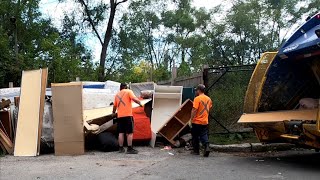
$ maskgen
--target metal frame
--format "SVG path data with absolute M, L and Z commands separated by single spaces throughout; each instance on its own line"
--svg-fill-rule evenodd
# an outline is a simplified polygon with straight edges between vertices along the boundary
M 247 65 L 229 66 L 213 67 L 205 68 L 203 71 L 203 81 L 205 86 L 207 87 L 205 93 L 206 94 L 221 80 L 224 76 L 225 75 L 230 72 L 250 71 L 252 71 L 253 72 L 256 66 L 256 64 L 250 64 L 252 65 Z M 226 130 L 228 134 L 236 133 L 238 132 L 232 132 L 226 127 L 217 119 L 211 114 L 209 114 L 210 118 L 216 122 L 218 124 L 225 130 Z M 210 83 L 209 80 L 209 75 L 212 74 L 220 74 L 220 75 L 214 82 Z M 212 71 L 214 72 L 209 72 Z

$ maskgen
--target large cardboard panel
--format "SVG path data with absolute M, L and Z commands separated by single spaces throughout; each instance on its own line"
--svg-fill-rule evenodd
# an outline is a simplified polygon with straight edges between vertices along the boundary
M 84 142 L 82 141 L 78 141 L 80 142 L 55 142 L 54 147 L 55 145 L 55 155 L 59 156 L 72 155 L 83 155 L 85 153 L 84 146 Z
M 54 135 L 55 151 L 55 155 L 75 155 L 84 154 L 84 142 L 83 119 L 82 92 L 82 83 L 64 83 L 62 84 L 52 84 L 52 103 L 54 123 Z
M 16 134 L 15 144 L 14 151 L 14 156 L 36 156 L 38 151 L 38 144 L 39 140 L 38 136 L 39 126 L 40 101 L 41 89 L 41 70 L 35 70 L 31 71 L 23 71 L 22 76 L 21 86 L 20 101 Z
M 263 123 L 276 122 L 280 122 L 286 120 L 316 120 L 317 118 L 317 113 L 318 109 L 313 109 L 311 110 L 297 110 L 281 111 L 265 112 L 250 114 L 243 114 L 240 118 L 238 122 L 239 123 Z

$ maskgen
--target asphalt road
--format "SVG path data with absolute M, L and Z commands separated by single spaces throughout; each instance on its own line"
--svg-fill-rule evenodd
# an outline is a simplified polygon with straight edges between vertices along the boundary
M 242 153 L 232 154 L 218 153 L 214 153 L 209 158 L 205 158 L 191 155 L 182 149 L 172 151 L 140 147 L 140 154 L 136 155 L 130 155 L 115 153 L 89 152 L 82 156 L 65 156 L 43 155 L 36 157 L 20 157 L 6 156 L 0 158 L 0 180 L 13 179 L 113 179 L 180 179 L 190 179 L 241 180 L 278 179 L 299 180 L 303 179 L 314 180 L 320 180 L 320 153 L 315 153 L 311 151 L 292 151 L 272 153 L 258 153 L 254 154 Z

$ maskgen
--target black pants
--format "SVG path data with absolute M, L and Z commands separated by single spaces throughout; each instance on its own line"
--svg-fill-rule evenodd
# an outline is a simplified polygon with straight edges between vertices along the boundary
M 192 130 L 191 128 L 192 138 L 192 142 L 195 153 L 199 151 L 199 142 L 201 142 L 203 146 L 209 143 L 208 138 L 208 125 L 192 124 Z

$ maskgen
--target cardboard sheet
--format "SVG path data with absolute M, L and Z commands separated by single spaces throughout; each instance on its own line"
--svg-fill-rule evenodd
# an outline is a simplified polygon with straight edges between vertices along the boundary
M 109 107 L 95 109 L 85 110 L 83 112 L 83 120 L 88 122 L 88 121 L 104 117 L 105 116 L 111 115 L 112 114 L 113 106 L 107 106 Z
M 106 117 L 112 115 L 113 106 L 107 106 L 109 107 L 95 109 L 85 110 L 83 112 L 83 117 L 84 121 L 86 121 L 90 123 L 92 123 L 92 120 L 101 118 Z M 143 99 L 145 100 L 141 100 L 141 104 L 145 105 L 147 103 L 151 101 L 151 99 Z M 134 102 L 132 102 L 132 108 L 136 108 L 140 106 Z
M 316 120 L 317 116 L 317 113 L 318 109 L 314 109 L 312 110 L 295 110 L 281 111 L 265 112 L 250 114 L 243 114 L 240 118 L 238 122 L 239 123 L 261 123 L 266 122 L 264 123 L 275 122 L 280 122 L 286 120 Z
M 52 103 L 54 123 L 54 135 L 55 151 L 55 155 L 79 155 L 84 154 L 84 142 L 83 119 L 82 94 L 82 83 L 64 83 L 62 84 L 52 84 Z
M 38 154 L 39 130 L 40 121 L 39 117 L 40 111 L 41 91 L 42 69 L 38 70 L 28 71 L 23 71 L 22 76 L 20 101 L 18 119 L 16 133 L 15 145 L 14 150 L 14 156 L 35 156 Z

